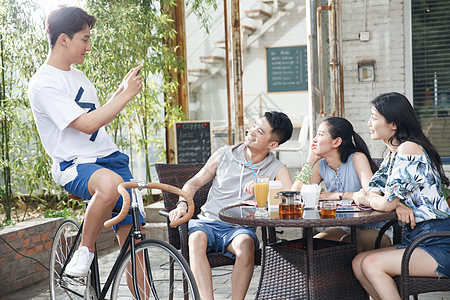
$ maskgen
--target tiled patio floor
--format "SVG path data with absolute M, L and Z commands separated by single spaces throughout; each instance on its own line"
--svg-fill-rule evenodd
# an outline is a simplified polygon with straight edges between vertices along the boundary
M 219 300 L 226 299 L 231 299 L 231 288 L 230 277 L 232 268 L 230 265 L 226 267 L 218 268 L 213 269 L 213 279 L 215 299 Z M 49 299 L 48 284 L 48 280 L 41 283 L 8 296 L 0 298 L 4 300 L 23 300 L 27 299 L 40 300 Z M 109 252 L 101 253 L 101 257 L 99 262 L 102 280 L 106 280 L 107 275 L 105 275 L 110 269 L 118 253 L 117 249 L 111 249 Z M 252 281 L 245 300 L 255 299 L 255 296 L 260 274 L 260 267 L 256 267 L 254 273 Z M 419 296 L 419 300 L 450 300 L 450 292 L 432 293 L 424 294 Z

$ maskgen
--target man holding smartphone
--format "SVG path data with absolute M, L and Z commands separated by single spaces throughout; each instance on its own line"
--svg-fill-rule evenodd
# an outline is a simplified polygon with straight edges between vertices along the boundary
M 80 247 L 74 254 L 66 269 L 68 275 L 79 277 L 86 276 L 94 255 L 95 241 L 100 233 L 105 220 L 111 217 L 113 208 L 121 208 L 122 202 L 116 187 L 122 182 L 133 179 L 128 165 L 129 159 L 127 155 L 120 152 L 105 128 L 120 112 L 130 100 L 142 90 L 142 76 L 138 74 L 143 65 L 130 70 L 106 105 L 100 106 L 95 87 L 83 73 L 72 66 L 74 64 L 82 64 L 86 54 L 91 50 L 90 39 L 90 32 L 97 20 L 79 7 L 61 6 L 49 13 L 46 22 L 46 26 L 50 47 L 48 58 L 30 80 L 28 93 L 34 118 L 44 147 L 53 160 L 52 173 L 54 180 L 70 193 L 78 197 L 90 200 L 86 212 Z M 129 215 L 114 228 L 120 245 L 124 243 L 132 221 Z M 145 224 L 144 217 L 140 215 L 140 222 Z

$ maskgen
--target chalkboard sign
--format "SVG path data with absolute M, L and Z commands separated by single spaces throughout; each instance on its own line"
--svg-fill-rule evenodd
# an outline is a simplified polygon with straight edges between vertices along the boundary
M 308 91 L 307 60 L 307 50 L 306 46 L 290 46 L 288 47 L 280 47 L 266 48 L 267 78 L 267 82 L 268 92 L 278 92 L 301 91 Z
M 187 121 L 183 122 L 175 122 L 176 138 L 176 153 L 177 163 L 181 164 L 188 163 L 206 163 L 211 154 L 211 129 L 209 121 Z

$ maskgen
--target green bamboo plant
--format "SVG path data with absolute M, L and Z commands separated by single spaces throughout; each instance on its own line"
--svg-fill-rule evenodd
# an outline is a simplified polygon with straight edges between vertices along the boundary
M 47 191 L 57 188 L 53 183 L 49 170 L 50 161 L 41 144 L 34 123 L 26 94 L 28 81 L 37 68 L 44 60 L 47 48 L 44 33 L 41 28 L 36 27 L 32 15 L 37 17 L 38 5 L 30 0 L 15 1 L 11 0 L 0 0 L 0 34 L 1 80 L 0 84 L 1 108 L 1 152 L 0 163 L 1 181 L 2 185 L 0 189 L 1 205 L 6 212 L 6 219 L 11 220 L 12 209 L 15 205 L 14 199 L 23 195 L 31 196 L 39 189 L 45 186 Z
M 171 75 L 170 70 L 185 71 L 185 59 L 176 55 L 176 46 L 172 47 L 165 42 L 169 39 L 175 39 L 177 34 L 172 25 L 173 21 L 161 7 L 168 7 L 182 4 L 182 2 L 173 0 L 151 1 L 127 0 L 120 0 L 112 3 L 106 0 L 88 0 L 86 6 L 89 10 L 98 20 L 93 32 L 93 50 L 86 61 L 81 67 L 94 83 L 98 87 L 100 98 L 107 99 L 112 86 L 117 86 L 123 78 L 123 71 L 140 64 L 145 65 L 141 72 L 145 80 L 142 92 L 126 106 L 122 113 L 110 125 L 109 129 L 115 138 L 115 142 L 125 148 L 129 148 L 128 153 L 133 156 L 134 150 L 142 154 L 146 168 L 146 181 L 152 181 L 150 170 L 156 159 L 150 159 L 156 157 L 159 162 L 165 158 L 163 128 L 172 126 L 173 122 L 184 118 L 180 107 L 171 106 L 172 98 L 178 87 L 178 83 Z M 207 29 L 210 20 L 209 14 L 200 13 L 210 6 L 217 7 L 214 0 L 197 0 L 189 2 Z
M 93 49 L 84 63 L 81 67 L 98 89 L 99 99 L 106 100 L 113 91 L 112 88 L 119 85 L 124 75 L 124 71 L 141 64 L 145 65 L 141 72 L 144 79 L 144 87 L 140 94 L 127 105 L 119 116 L 110 124 L 109 129 L 113 135 L 116 143 L 125 148 L 129 148 L 127 152 L 132 155 L 136 151 L 142 154 L 146 167 L 146 181 L 152 181 L 150 167 L 155 161 L 150 158 L 157 156 L 159 161 L 164 159 L 163 128 L 168 124 L 183 117 L 180 109 L 171 110 L 164 106 L 167 96 L 173 94 L 173 90 L 177 88 L 178 82 L 168 79 L 168 68 L 184 69 L 184 61 L 175 55 L 175 51 L 162 42 L 164 36 L 175 36 L 176 32 L 170 26 L 171 22 L 164 13 L 155 6 L 155 2 L 127 1 L 119 1 L 112 4 L 108 1 L 88 1 L 89 12 L 96 16 L 98 21 L 93 30 Z
M 183 58 L 176 56 L 176 49 L 165 44 L 166 38 L 174 38 L 176 34 L 171 25 L 173 21 L 160 8 L 162 2 L 165 7 L 176 4 L 180 5 L 180 1 L 170 0 L 153 1 L 147 0 L 85 0 L 79 2 L 74 0 L 74 5 L 80 5 L 97 18 L 98 22 L 92 32 L 93 48 L 82 65 L 76 67 L 84 71 L 97 88 L 99 100 L 104 103 L 119 85 L 127 70 L 140 64 L 145 65 L 141 71 L 144 78 L 144 87 L 141 93 L 130 102 L 119 116 L 107 128 L 120 148 L 132 155 L 135 151 L 143 156 L 145 165 L 146 180 L 152 181 L 150 169 L 155 161 L 164 159 L 164 128 L 171 125 L 174 121 L 184 118 L 180 108 L 171 106 L 173 96 L 178 84 L 170 75 L 170 70 L 184 71 L 185 64 Z M 0 155 L 0 209 L 6 210 L 6 220 L 12 220 L 11 212 L 15 205 L 14 201 L 22 196 L 28 199 L 39 197 L 46 207 L 65 206 L 69 205 L 66 195 L 61 188 L 53 182 L 51 175 L 51 160 L 43 148 L 34 122 L 26 93 L 29 79 L 44 61 L 49 49 L 44 30 L 45 15 L 38 0 L 0 0 L 0 124 L 1 134 Z M 217 7 L 215 0 L 190 0 L 194 11 L 207 29 L 209 20 L 209 14 L 201 14 L 210 5 Z
M 4 183 L 4 187 L 1 191 L 1 195 L 5 198 L 6 204 L 6 215 L 7 219 L 11 219 L 11 211 L 10 207 L 12 190 L 11 192 L 10 174 L 9 157 L 9 123 L 6 116 L 7 106 L 6 97 L 5 76 L 5 72 L 3 46 L 3 36 L 4 35 L 0 34 L 1 73 L 1 88 L 0 92 L 1 124 L 1 152 L 3 172 L 2 173 L 2 179 Z

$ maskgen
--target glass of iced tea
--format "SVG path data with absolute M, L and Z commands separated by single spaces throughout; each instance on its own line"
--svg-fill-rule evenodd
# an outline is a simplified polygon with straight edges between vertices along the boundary
M 255 213 L 255 218 L 268 218 L 271 214 L 265 209 L 268 197 L 269 187 L 269 177 L 267 176 L 256 176 L 254 179 L 254 191 L 258 207 L 257 211 Z
M 337 211 L 337 202 L 339 201 L 320 201 L 320 212 L 322 216 L 335 216 Z

